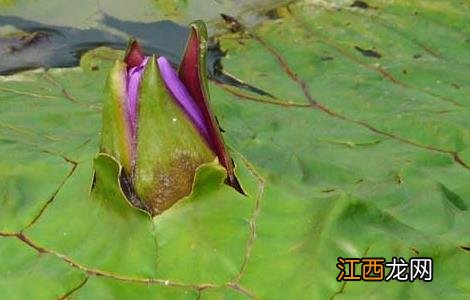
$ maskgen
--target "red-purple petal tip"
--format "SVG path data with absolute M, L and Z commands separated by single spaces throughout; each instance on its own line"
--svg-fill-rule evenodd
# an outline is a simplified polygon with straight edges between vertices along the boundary
M 179 77 L 181 81 L 186 88 L 190 95 L 201 112 L 204 119 L 209 136 L 212 148 L 218 157 L 221 164 L 226 168 L 228 176 L 227 183 L 241 193 L 245 194 L 234 172 L 234 165 L 224 143 L 223 138 L 219 129 L 217 122 L 209 104 L 209 97 L 207 83 L 207 73 L 205 63 L 205 59 L 207 48 L 207 31 L 205 25 L 202 21 L 196 21 L 191 24 L 191 30 L 179 69 Z
M 141 65 L 145 57 L 145 56 L 140 46 L 136 40 L 132 40 L 129 44 L 127 52 L 125 56 L 124 61 L 127 65 L 128 69 Z

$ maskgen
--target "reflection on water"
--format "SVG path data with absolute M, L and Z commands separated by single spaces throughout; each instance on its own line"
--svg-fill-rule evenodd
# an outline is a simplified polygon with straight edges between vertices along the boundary
M 126 34 L 115 34 L 108 30 L 103 30 L 95 28 L 87 29 L 79 29 L 62 26 L 47 26 L 41 23 L 24 19 L 19 17 L 9 16 L 0 17 L 0 26 L 11 25 L 23 32 L 0 38 L 0 74 L 8 74 L 20 70 L 42 67 L 66 67 L 78 65 L 80 56 L 84 52 L 97 47 L 106 46 L 118 49 L 126 49 L 129 35 L 138 39 L 148 54 L 155 53 L 165 56 L 176 65 L 184 47 L 189 30 L 171 21 L 161 21 L 150 23 L 141 23 L 119 20 L 113 17 L 104 15 L 100 24 Z
M 57 67 L 73 67 L 79 64 L 80 57 L 84 52 L 98 47 L 105 46 L 117 49 L 126 49 L 129 37 L 135 37 L 148 55 L 156 53 L 161 56 L 165 56 L 177 67 L 189 33 L 189 29 L 169 20 L 146 23 L 121 20 L 109 15 L 103 15 L 100 21 L 100 25 L 104 26 L 107 30 L 95 28 L 80 29 L 64 26 L 50 26 L 37 22 L 14 16 L 0 16 L 0 26 L 12 26 L 20 30 L 0 37 L 0 75 L 11 74 L 20 71 L 42 67 L 46 68 Z M 214 80 L 242 88 L 260 94 L 270 96 L 268 93 L 237 79 L 223 71 L 221 60 L 224 56 L 217 43 L 211 42 L 208 48 L 207 65 L 209 77 Z

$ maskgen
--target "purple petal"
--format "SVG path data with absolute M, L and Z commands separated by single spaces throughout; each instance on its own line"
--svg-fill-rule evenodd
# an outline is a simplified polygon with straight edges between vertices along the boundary
M 148 61 L 149 57 L 145 57 L 141 64 L 135 67 L 130 68 L 127 75 L 127 93 L 128 97 L 127 106 L 128 118 L 131 131 L 132 140 L 135 141 L 137 116 L 137 107 L 140 82 L 145 66 Z
M 180 80 L 176 72 L 166 58 L 162 56 L 157 59 L 161 75 L 165 83 L 167 88 L 171 93 L 173 97 L 180 106 L 190 118 L 199 130 L 209 144 L 211 145 L 207 126 L 204 118 L 200 110 L 189 93 L 184 85 Z
M 184 85 L 180 80 L 176 72 L 165 57 L 159 57 L 157 61 L 162 78 L 167 88 L 172 95 L 172 98 L 176 101 L 189 117 L 210 145 L 211 145 L 207 126 L 203 115 Z M 140 65 L 130 68 L 127 75 L 127 87 L 128 103 L 127 101 L 128 118 L 130 125 L 132 140 L 135 142 L 137 118 L 137 111 L 139 92 L 140 81 L 149 58 L 146 56 Z

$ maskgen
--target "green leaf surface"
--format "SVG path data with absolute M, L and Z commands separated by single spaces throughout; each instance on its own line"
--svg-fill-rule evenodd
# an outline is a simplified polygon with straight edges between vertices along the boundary
M 93 176 L 93 161 L 99 149 L 103 87 L 113 60 L 123 54 L 100 48 L 85 55 L 79 68 L 40 70 L 0 78 L 0 256 L 4 262 L 0 266 L 2 299 L 45 299 L 67 297 L 78 299 L 325 299 L 392 298 L 467 299 L 470 295 L 470 184 L 470 111 L 468 75 L 470 71 L 468 3 L 461 1 L 370 1 L 368 10 L 352 7 L 348 1 L 300 1 L 272 12 L 271 17 L 256 27 L 243 27 L 217 36 L 228 53 L 223 62 L 226 71 L 276 96 L 269 98 L 217 83 L 210 84 L 212 104 L 237 167 L 237 175 L 248 195 L 244 197 L 226 185 L 220 185 L 220 176 L 210 167 L 199 174 L 204 184 L 193 194 L 154 219 L 130 206 L 116 189 L 110 188 L 106 197 L 97 197 L 90 193 Z M 433 282 L 337 282 L 337 257 L 432 257 L 434 262 Z M 117 165 L 107 164 L 103 171 L 117 173 Z

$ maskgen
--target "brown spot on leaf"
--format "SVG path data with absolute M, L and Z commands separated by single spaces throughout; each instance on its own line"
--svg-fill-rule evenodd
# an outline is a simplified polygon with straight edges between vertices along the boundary
M 330 56 L 326 56 L 319 58 L 323 61 L 329 61 L 334 59 L 334 57 Z
M 461 249 L 466 251 L 470 251 L 470 246 L 460 246 Z
M 360 52 L 363 56 L 368 57 L 377 58 L 379 59 L 383 56 L 380 53 L 375 50 L 371 49 L 364 49 L 358 46 L 354 46 L 354 50 L 355 49 Z
M 395 177 L 395 181 L 396 179 L 397 184 L 399 184 L 399 185 L 403 183 L 403 179 L 401 175 L 400 174 L 396 174 Z
M 350 6 L 351 7 L 359 8 L 362 9 L 366 9 L 370 8 L 369 4 L 364 1 L 357 0 L 353 2 Z
M 239 21 L 235 18 L 226 14 L 223 14 L 222 12 L 221 16 L 222 18 L 229 27 L 230 31 L 231 31 L 234 33 L 238 32 L 243 31 L 244 28 Z
M 275 7 L 275 8 L 269 10 L 265 13 L 266 17 L 267 17 L 272 20 L 276 20 L 287 16 L 291 14 L 291 11 L 288 5 L 284 5 L 284 6 Z

